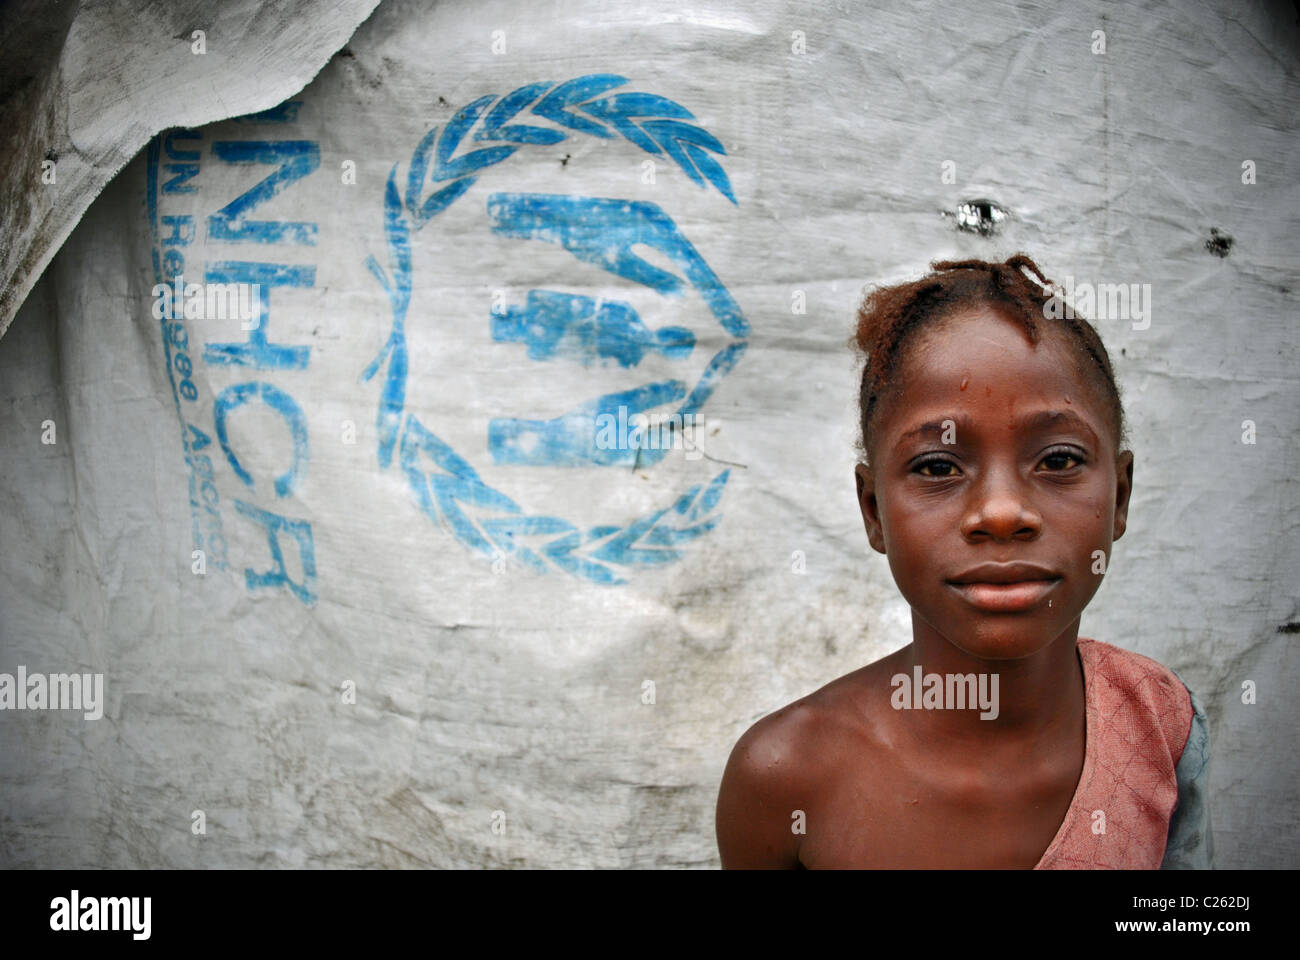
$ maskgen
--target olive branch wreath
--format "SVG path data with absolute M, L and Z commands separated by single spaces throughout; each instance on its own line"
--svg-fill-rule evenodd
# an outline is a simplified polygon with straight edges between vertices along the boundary
M 463 195 L 487 167 L 501 163 L 523 145 L 560 143 L 570 135 L 562 130 L 513 122 L 525 110 L 570 130 L 608 139 L 620 136 L 654 156 L 668 156 L 702 189 L 710 184 L 736 205 L 727 174 L 709 152 L 725 155 L 723 145 L 703 128 L 688 122 L 695 116 L 672 100 L 646 93 L 624 92 L 601 96 L 628 81 L 617 75 L 595 74 L 556 84 L 546 81 L 524 85 L 503 96 L 484 95 L 459 110 L 445 126 L 429 129 L 411 155 L 403 197 L 398 190 L 398 163 L 393 166 L 385 188 L 384 222 L 389 264 L 388 271 L 371 255 L 365 265 L 388 294 L 393 323 L 386 343 L 361 375 L 367 383 L 387 364 L 377 413 L 378 459 L 381 470 L 389 467 L 396 452 L 420 508 L 439 526 L 450 530 L 464 545 L 497 563 L 510 554 L 540 573 L 558 569 L 599 584 L 625 584 L 618 569 L 663 565 L 681 558 L 679 547 L 712 530 L 722 516 L 715 510 L 731 471 L 723 470 L 708 483 L 692 485 L 669 506 L 652 511 L 623 526 L 600 525 L 581 530 L 561 517 L 527 514 L 514 500 L 484 482 L 471 465 L 404 408 L 408 367 L 405 322 L 411 296 L 411 236 Z M 454 155 L 476 124 L 473 141 L 499 144 Z M 550 537 L 537 550 L 525 544 L 523 537 Z M 420 196 L 427 180 L 443 185 L 426 197 Z M 420 466 L 422 456 L 438 469 L 427 474 Z

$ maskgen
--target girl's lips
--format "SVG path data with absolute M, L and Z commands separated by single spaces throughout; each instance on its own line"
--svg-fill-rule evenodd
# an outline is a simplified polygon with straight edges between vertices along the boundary
M 992 612 L 1015 612 L 1031 609 L 1042 602 L 1061 580 L 1057 578 L 1049 580 L 1030 580 L 1006 583 L 949 583 L 951 587 L 961 594 L 973 607 Z

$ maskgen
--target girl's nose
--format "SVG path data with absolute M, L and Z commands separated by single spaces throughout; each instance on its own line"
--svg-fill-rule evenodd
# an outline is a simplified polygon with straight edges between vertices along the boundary
M 1030 501 L 1028 491 L 1014 470 L 993 469 L 986 472 L 982 480 L 973 486 L 971 497 L 962 524 L 962 534 L 967 540 L 976 541 L 981 539 L 1004 540 L 1033 540 L 1041 533 L 1042 517 Z

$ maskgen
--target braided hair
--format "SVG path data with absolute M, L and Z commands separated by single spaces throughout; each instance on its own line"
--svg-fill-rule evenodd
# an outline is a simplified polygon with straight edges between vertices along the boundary
M 918 329 L 929 323 L 955 314 L 965 307 L 995 305 L 1024 329 L 1032 343 L 1039 343 L 1044 325 L 1053 325 L 1065 333 L 1107 401 L 1115 443 L 1126 443 L 1124 416 L 1121 399 L 1107 351 L 1093 325 L 1070 309 L 1046 310 L 1044 306 L 1060 295 L 1055 284 L 1045 278 L 1033 259 L 1019 252 L 1000 264 L 983 260 L 933 261 L 930 273 L 915 281 L 877 288 L 867 294 L 856 312 L 856 330 L 849 342 L 865 360 L 859 392 L 860 430 L 860 452 L 865 460 L 874 440 L 874 420 L 879 403 L 892 390 L 904 343 Z M 1033 271 L 1034 281 L 1023 270 Z

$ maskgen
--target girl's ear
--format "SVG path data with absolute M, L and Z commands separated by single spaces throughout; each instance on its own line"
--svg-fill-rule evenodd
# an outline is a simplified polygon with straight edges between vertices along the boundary
M 1116 498 L 1112 540 L 1117 540 L 1121 538 L 1126 529 L 1128 508 L 1131 496 L 1134 459 L 1132 452 L 1125 450 L 1116 459 Z
M 875 477 L 872 468 L 863 462 L 855 465 L 855 479 L 857 491 L 857 497 L 869 542 L 873 549 L 882 554 L 886 553 L 875 490 Z

